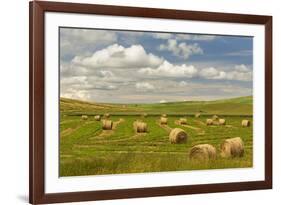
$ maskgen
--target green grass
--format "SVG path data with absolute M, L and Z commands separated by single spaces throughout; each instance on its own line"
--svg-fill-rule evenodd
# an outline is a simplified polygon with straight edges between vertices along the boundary
M 200 112 L 206 115 L 216 114 L 225 115 L 252 115 L 253 112 L 252 107 L 252 96 L 247 96 L 249 97 L 244 97 L 212 101 L 198 101 L 176 102 L 163 103 L 147 104 L 116 104 L 96 103 L 92 103 L 69 99 L 61 98 L 60 103 L 60 107 L 61 115 L 66 114 L 76 115 L 86 114 L 90 115 L 107 113 L 108 112 L 118 114 L 131 114 L 142 113 L 157 114 L 161 113 L 174 114 L 195 114 L 196 112 Z
M 241 127 L 241 120 L 246 118 L 252 121 L 252 117 L 242 115 L 251 115 L 252 111 L 252 97 L 240 98 L 206 102 L 183 102 L 163 104 L 138 105 L 136 109 L 134 105 L 114 105 L 89 103 L 66 99 L 61 99 L 61 108 L 60 131 L 60 176 L 72 176 L 127 173 L 133 173 L 208 169 L 252 167 L 252 148 L 253 144 L 252 135 L 252 127 L 245 128 Z M 170 144 L 168 137 L 168 131 L 158 125 L 159 116 L 150 115 L 142 120 L 148 124 L 149 133 L 145 134 L 136 134 L 133 128 L 133 122 L 141 117 L 134 115 L 118 115 L 118 113 L 125 112 L 134 113 L 144 112 L 157 114 L 166 113 L 173 113 L 173 116 L 169 116 L 168 126 L 172 128 L 176 127 L 180 127 L 188 132 L 188 142 L 185 144 Z M 232 137 L 242 137 L 245 147 L 245 155 L 241 158 L 224 159 L 219 156 L 220 149 L 220 145 L 223 140 Z M 190 161 L 187 154 L 193 145 L 205 143 L 214 145 L 217 149 L 218 155 L 217 159 L 205 162 Z M 215 113 L 224 116 L 229 126 L 207 126 L 204 124 L 208 116 L 202 116 L 201 118 L 187 117 L 190 128 L 175 124 L 175 120 L 179 119 L 184 114 L 196 113 L 199 110 L 205 110 L 207 114 Z M 111 119 L 115 122 L 120 122 L 114 130 L 105 132 L 101 130 L 101 122 L 94 121 L 92 113 L 102 113 L 109 110 L 112 115 Z M 82 121 L 80 116 L 76 114 L 80 112 L 89 115 L 89 120 Z M 183 110 L 188 111 L 183 113 Z

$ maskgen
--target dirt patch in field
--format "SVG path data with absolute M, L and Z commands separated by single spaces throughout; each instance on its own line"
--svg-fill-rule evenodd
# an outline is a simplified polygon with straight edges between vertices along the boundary
M 197 124 L 201 125 L 205 125 L 207 124 L 199 120 L 194 120 Z
M 111 135 L 115 132 L 112 130 L 102 130 L 102 131 L 97 137 L 99 138 L 103 138 Z M 94 138 L 96 139 L 96 137 Z
M 64 130 L 60 132 L 60 137 L 64 137 L 69 135 L 71 134 L 80 128 L 84 125 L 86 125 L 94 123 L 95 122 L 89 121 L 85 122 L 83 122 L 79 125 L 75 126 L 77 127 L 71 128 L 67 128 Z
M 106 153 L 110 153 L 108 152 L 112 153 L 121 154 L 125 153 L 128 154 L 126 153 L 135 154 L 179 154 L 184 155 L 182 154 L 186 155 L 186 152 L 184 151 L 151 151 L 153 150 L 147 151 L 135 151 L 119 150 L 109 150 L 111 151 L 105 150 L 95 150 L 95 152 Z M 83 148 L 87 148 L 96 147 L 93 145 L 76 145 L 76 147 Z M 83 159 L 82 157 L 81 159 Z
M 115 130 L 119 124 L 125 121 L 123 118 L 121 118 L 117 121 L 112 123 L 114 124 L 113 125 L 112 129 Z
M 62 125 L 73 122 L 81 120 L 79 119 L 80 120 L 75 119 L 70 119 L 68 120 L 62 120 L 60 121 L 60 125 Z
M 127 142 L 132 139 L 137 139 L 142 137 L 145 136 L 145 133 L 141 133 L 128 137 L 120 139 L 114 139 L 106 140 L 102 140 L 105 138 L 92 138 L 92 140 L 98 140 L 96 141 L 95 141 L 95 145 L 98 144 L 102 144 L 110 142 L 111 143 Z
M 110 151 L 113 153 L 120 153 L 120 154 L 124 153 L 128 154 L 126 153 L 135 154 L 166 154 L 164 155 L 169 154 L 175 154 L 186 155 L 186 152 L 174 151 L 130 151 L 120 150 L 118 151 Z M 106 151 L 98 150 L 100 151 L 96 151 L 99 152 L 108 152 Z
M 179 120 L 175 120 L 174 124 L 175 123 L 177 125 L 178 125 L 189 128 L 195 130 L 199 131 L 200 130 L 202 129 L 200 128 L 185 124 L 180 124 Z
M 156 124 L 168 132 L 168 135 L 172 129 L 171 127 L 170 127 L 166 124 L 161 124 L 159 120 L 156 120 Z
M 174 124 L 175 123 L 177 125 L 182 126 L 187 128 L 192 129 L 196 131 L 197 131 L 197 135 L 201 136 L 204 135 L 205 135 L 205 131 L 203 129 L 196 127 L 190 125 L 180 124 L 179 120 L 175 120 Z M 202 122 L 200 121 L 198 120 L 198 122 Z
M 67 128 L 61 132 L 60 133 L 60 137 L 63 137 L 70 134 L 74 132 L 75 129 L 71 128 Z

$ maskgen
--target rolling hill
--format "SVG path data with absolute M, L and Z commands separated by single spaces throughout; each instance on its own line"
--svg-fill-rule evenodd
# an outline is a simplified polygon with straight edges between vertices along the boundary
M 137 114 L 145 112 L 145 113 L 154 114 L 164 113 L 171 114 L 193 114 L 199 112 L 206 115 L 212 114 L 229 115 L 252 115 L 253 111 L 253 100 L 252 96 L 246 96 L 248 97 L 243 97 L 211 101 L 196 101 L 174 102 L 161 103 L 149 104 L 113 104 L 103 103 L 87 102 L 78 100 L 63 98 L 60 99 L 60 110 L 61 114 L 70 114 L 74 115 L 79 114 L 89 114 L 87 115 L 102 114 L 108 112 L 112 114 Z

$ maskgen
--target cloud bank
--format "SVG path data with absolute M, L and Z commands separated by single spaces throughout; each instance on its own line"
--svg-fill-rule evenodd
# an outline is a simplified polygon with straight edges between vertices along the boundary
M 223 56 L 240 59 L 244 57 L 249 58 L 251 57 L 249 49 L 238 48 L 246 51 L 241 53 L 239 50 L 231 50 L 219 55 L 211 53 L 216 57 L 213 61 L 208 58 L 208 64 L 199 64 L 206 62 L 205 57 L 209 56 L 209 50 L 205 50 L 207 45 L 211 44 L 217 46 L 229 40 L 226 38 L 208 35 L 177 34 L 167 33 L 131 32 L 79 29 L 62 29 L 60 33 L 61 40 L 60 45 L 61 56 L 60 61 L 60 67 L 61 79 L 60 84 L 62 97 L 74 98 L 78 99 L 102 102 L 131 103 L 140 102 L 146 103 L 151 102 L 157 102 L 180 101 L 196 99 L 210 99 L 250 95 L 252 91 L 252 64 L 245 64 L 237 60 L 231 63 L 224 61 Z M 194 61 L 194 56 L 201 60 Z
M 154 67 L 160 65 L 163 61 L 163 59 L 150 53 L 147 53 L 144 48 L 140 45 L 133 45 L 126 48 L 122 46 L 117 44 L 113 44 L 101 50 L 97 51 L 88 57 L 81 56 L 77 56 L 71 61 L 75 64 L 79 66 L 84 66 L 92 68 L 107 68 L 105 67 L 114 68 L 137 68 L 149 66 Z

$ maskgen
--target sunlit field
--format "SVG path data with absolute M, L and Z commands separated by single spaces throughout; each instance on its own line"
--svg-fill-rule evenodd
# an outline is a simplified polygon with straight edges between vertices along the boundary
M 252 167 L 253 127 L 242 127 L 240 122 L 244 119 L 252 121 L 252 97 L 234 98 L 233 99 L 214 101 L 164 103 L 152 104 L 111 104 L 91 103 L 62 98 L 60 101 L 60 176 L 100 175 L 105 174 L 138 173 L 151 172 L 214 169 L 231 168 Z M 220 157 L 220 144 L 227 138 L 240 137 L 244 143 L 244 157 L 226 158 Z M 190 160 L 189 156 L 189 152 L 192 147 L 199 144 L 211 144 L 217 149 L 217 155 L 216 159 L 202 161 Z M 178 144 L 171 144 L 168 137 L 171 129 L 177 127 L 182 129 L 187 132 L 188 138 L 186 143 Z M 113 126 L 112 130 L 103 130 L 101 122 L 94 119 L 95 115 L 102 115 L 105 113 L 110 113 L 109 119 L 113 121 Z M 215 114 L 226 120 L 226 125 L 216 125 L 206 126 L 206 119 Z M 133 127 L 134 121 L 141 121 L 147 123 L 148 129 L 146 133 L 137 133 Z M 168 125 L 161 125 L 159 120 L 163 113 L 167 114 L 168 121 Z M 183 117 L 187 119 L 187 125 L 179 125 L 178 120 Z M 194 114 L 200 112 L 201 114 L 200 118 L 196 118 Z M 88 115 L 86 120 L 81 119 L 81 115 Z M 145 117 L 141 116 L 144 112 L 148 115 Z

